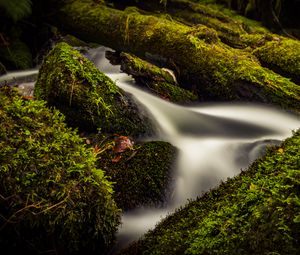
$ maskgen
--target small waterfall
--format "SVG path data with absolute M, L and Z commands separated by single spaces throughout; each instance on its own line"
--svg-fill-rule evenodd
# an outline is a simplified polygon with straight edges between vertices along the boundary
M 130 242 L 139 238 L 146 232 L 153 227 L 164 217 L 189 200 L 195 198 L 215 186 L 221 181 L 238 174 L 257 158 L 264 153 L 266 146 L 278 143 L 292 134 L 292 130 L 300 128 L 300 121 L 299 117 L 276 108 L 257 104 L 242 103 L 238 104 L 224 104 L 216 103 L 199 105 L 195 107 L 185 107 L 167 102 L 136 87 L 131 77 L 121 72 L 119 66 L 112 66 L 105 57 L 105 51 L 110 49 L 103 47 L 89 50 L 86 55 L 121 88 L 134 96 L 138 102 L 148 109 L 154 118 L 161 131 L 157 138 L 171 143 L 179 149 L 179 154 L 174 171 L 175 180 L 173 195 L 163 208 L 142 208 L 124 213 L 122 217 L 122 222 L 117 235 L 117 244 L 110 254 L 115 254 Z M 26 82 L 19 85 L 19 90 L 33 89 L 34 83 L 32 76 L 36 75 L 37 69 L 24 72 L 16 72 L 0 77 L 0 83 L 9 80 L 19 79 Z
M 221 181 L 238 174 L 260 156 L 264 153 L 266 146 L 279 143 L 285 138 L 291 135 L 292 131 L 300 128 L 300 121 L 298 117 L 275 108 L 254 104 L 223 104 L 217 103 L 194 107 L 184 107 L 167 102 L 135 87 L 133 82 L 122 74 L 115 74 L 110 76 L 123 89 L 132 94 L 151 112 L 162 131 L 159 139 L 169 142 L 178 148 L 180 152 L 176 163 L 177 167 L 174 172 L 176 183 L 172 185 L 174 189 L 172 199 L 168 201 L 165 208 L 144 208 L 126 212 L 122 218 L 122 224 L 118 233 L 118 243 L 111 254 L 116 254 L 122 247 L 139 238 L 150 229 L 154 228 L 159 221 L 177 208 L 185 204 L 191 199 L 195 198 L 213 187 L 217 186 Z
M 185 107 L 170 103 L 146 92 L 137 87 L 131 77 L 115 69 L 114 72 L 106 73 L 119 87 L 133 95 L 154 117 L 161 131 L 158 139 L 169 142 L 178 148 L 180 152 L 176 162 L 174 191 L 171 200 L 166 202 L 165 208 L 141 208 L 124 213 L 122 217 L 122 224 L 118 230 L 117 243 L 111 254 L 116 254 L 119 250 L 140 237 L 150 229 L 154 228 L 158 222 L 179 207 L 219 184 L 221 181 L 239 174 L 241 170 L 246 168 L 256 159 L 264 153 L 266 146 L 278 144 L 284 139 L 292 134 L 292 130 L 300 128 L 300 121 L 299 117 L 276 108 L 260 104 L 242 103 L 219 103 L 205 104 L 194 107 Z M 99 70 L 104 70 L 110 63 L 104 58 L 97 61 Z M 102 47 L 101 51 L 106 49 Z

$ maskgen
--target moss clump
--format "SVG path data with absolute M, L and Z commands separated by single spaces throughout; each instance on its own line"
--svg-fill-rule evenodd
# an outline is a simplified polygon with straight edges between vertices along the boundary
M 300 193 L 299 186 L 300 182 L 299 155 L 300 129 L 292 137 L 287 139 L 279 146 L 269 148 L 265 156 L 255 161 L 249 168 L 234 178 L 229 179 L 218 187 L 208 192 L 201 197 L 182 208 L 159 224 L 154 230 L 147 233 L 143 239 L 121 254 L 199 254 L 299 254 L 300 250 L 299 242 L 300 228 Z
M 112 245 L 119 221 L 120 212 L 111 196 L 113 192 L 111 183 L 105 176 L 103 171 L 95 167 L 96 158 L 94 153 L 84 145 L 82 140 L 76 133 L 65 125 L 63 115 L 56 110 L 47 109 L 43 101 L 24 100 L 15 92 L 5 87 L 0 89 L 0 173 L 1 177 L 0 186 L 0 243 L 3 250 L 19 254 L 23 253 L 40 254 L 50 250 L 57 254 L 74 254 L 86 252 L 93 252 L 100 249 L 104 251 Z
M 171 73 L 171 71 L 167 69 L 161 68 L 157 66 L 139 58 L 131 54 L 125 53 L 120 53 L 121 70 L 133 76 L 139 86 L 141 86 L 150 92 L 172 102 L 181 103 L 186 103 L 198 100 L 198 97 L 192 93 L 192 92 L 179 87 L 177 83 L 175 75 Z
M 291 78 L 294 82 L 300 85 L 300 42 L 298 41 L 281 37 L 277 37 L 276 42 L 275 40 L 268 42 L 264 45 L 254 50 L 253 54 L 258 57 L 261 62 L 268 67 L 287 77 Z
M 34 93 L 36 97 L 47 101 L 49 105 L 53 105 L 66 115 L 67 122 L 72 126 L 78 127 L 83 130 L 94 131 L 98 129 L 106 133 L 120 133 L 128 135 L 144 135 L 152 132 L 152 127 L 148 118 L 137 107 L 137 106 L 130 96 L 117 87 L 116 84 L 97 69 L 94 64 L 84 57 L 70 46 L 65 43 L 59 43 L 46 57 L 40 69 Z
M 98 163 L 100 167 L 106 171 L 107 175 L 111 176 L 112 181 L 114 181 L 115 199 L 119 207 L 126 210 L 146 205 L 157 205 L 162 203 L 168 194 L 167 189 L 170 183 L 171 174 L 177 153 L 177 151 L 170 143 L 159 141 L 146 142 L 141 144 L 134 145 L 121 152 L 116 152 L 116 148 L 118 141 L 117 139 L 108 141 L 101 146 L 101 150 L 105 150 L 99 154 L 99 159 Z

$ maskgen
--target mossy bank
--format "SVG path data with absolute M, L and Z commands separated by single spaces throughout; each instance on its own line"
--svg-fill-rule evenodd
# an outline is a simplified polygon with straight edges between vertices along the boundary
M 239 175 L 221 184 L 216 188 L 208 192 L 201 197 L 191 202 L 158 224 L 154 230 L 148 232 L 143 238 L 121 253 L 122 255 L 153 254 L 167 255 L 198 254 L 288 254 L 296 255 L 300 253 L 299 237 L 300 233 L 300 199 L 299 186 L 300 182 L 299 157 L 300 131 L 296 131 L 293 136 L 285 140 L 281 145 L 269 148 L 265 156 L 257 160 L 246 170 Z
M 101 169 L 95 168 L 96 156 L 93 151 L 85 146 L 83 140 L 71 129 L 66 126 L 63 115 L 56 110 L 47 108 L 44 101 L 24 100 L 14 91 L 9 88 L 5 87 L 0 89 L 0 173 L 1 177 L 0 186 L 0 242 L 2 251 L 20 254 L 28 253 L 39 254 L 52 251 L 48 254 L 81 254 L 86 252 L 93 254 L 96 250 L 104 252 L 113 244 L 114 238 L 119 222 L 120 212 L 113 199 L 113 187 Z

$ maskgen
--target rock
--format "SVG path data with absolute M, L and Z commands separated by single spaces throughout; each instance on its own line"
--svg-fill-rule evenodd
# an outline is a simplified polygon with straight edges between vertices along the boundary
M 112 134 L 117 133 L 134 136 L 145 136 L 153 133 L 154 128 L 146 112 L 143 108 L 138 108 L 136 103 L 131 96 L 119 88 L 113 81 L 98 70 L 93 63 L 79 53 L 66 43 L 59 43 L 48 55 L 45 59 L 40 69 L 34 93 L 36 97 L 47 101 L 49 105 L 54 106 L 66 115 L 66 119 L 69 124 L 82 130 L 95 132 L 100 129 L 102 133 Z

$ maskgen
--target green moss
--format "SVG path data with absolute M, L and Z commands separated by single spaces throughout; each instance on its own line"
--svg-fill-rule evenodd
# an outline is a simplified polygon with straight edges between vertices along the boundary
M 0 241 L 2 249 L 10 252 L 38 254 L 51 250 L 57 253 L 70 254 L 86 252 L 92 252 L 97 249 L 107 250 L 112 244 L 119 221 L 120 212 L 112 198 L 112 185 L 102 170 L 95 167 L 96 159 L 95 154 L 85 146 L 82 139 L 72 130 L 65 125 L 63 115 L 56 110 L 51 110 L 45 106 L 45 102 L 29 100 L 25 101 L 15 92 L 6 87 L 0 89 L 0 173 L 1 177 L 0 186 Z
M 163 202 L 168 194 L 167 189 L 170 184 L 171 178 L 171 174 L 177 153 L 176 149 L 170 144 L 166 142 L 156 141 L 139 144 L 133 146 L 120 153 L 116 153 L 114 149 L 116 145 L 115 140 L 111 140 L 102 145 L 100 150 L 105 150 L 99 154 L 99 159 L 98 163 L 100 167 L 106 171 L 107 175 L 111 176 L 111 180 L 115 182 L 114 188 L 115 192 L 115 199 L 119 207 L 126 210 L 129 209 L 147 205 L 157 205 Z
M 152 129 L 149 119 L 138 110 L 136 105 L 132 99 L 127 94 L 117 87 L 115 83 L 98 70 L 88 59 L 84 57 L 77 51 L 65 43 L 59 43 L 48 55 L 45 59 L 40 69 L 34 93 L 36 97 L 47 101 L 49 105 L 53 105 L 66 115 L 68 123 L 72 126 L 78 127 L 83 130 L 94 131 L 100 129 L 106 133 L 113 133 L 117 132 L 127 135 L 143 135 L 151 133 Z
M 174 3 L 169 5 L 166 11 L 183 23 L 194 27 L 200 24 L 208 30 L 213 31 L 220 38 L 222 42 L 234 48 L 241 48 L 245 49 L 249 47 L 258 49 L 254 53 L 260 60 L 265 65 L 269 68 L 283 75 L 293 79 L 297 83 L 299 83 L 299 58 L 298 60 L 300 46 L 298 41 L 279 36 L 271 33 L 260 24 L 259 23 L 238 15 L 234 12 L 223 8 L 218 5 L 212 5 L 204 4 L 202 0 L 201 3 L 192 3 L 189 1 L 174 1 Z M 209 41 L 211 32 L 201 33 L 200 39 L 207 41 Z M 252 0 L 248 2 L 246 10 L 250 12 L 250 9 L 254 7 L 255 4 Z M 144 5 L 140 4 L 141 8 Z
M 163 99 L 178 103 L 186 103 L 198 100 L 198 97 L 191 92 L 182 88 L 177 85 L 176 77 L 169 71 L 167 69 L 161 68 L 148 62 L 141 59 L 131 54 L 125 53 L 120 53 L 121 63 L 121 67 L 122 71 L 126 72 L 134 77 L 138 85 L 141 86 L 150 92 L 155 94 L 163 98 Z
M 289 39 L 282 37 L 277 37 L 277 40 L 275 40 L 268 42 L 264 45 L 254 50 L 253 54 L 258 57 L 263 64 L 290 78 L 295 82 L 300 85 L 300 42 L 295 40 Z
M 299 99 L 300 89 L 297 85 L 285 78 L 261 66 L 253 55 L 246 52 L 233 49 L 219 42 L 208 43 L 194 35 L 193 28 L 169 20 L 147 15 L 128 15 L 121 11 L 101 6 L 90 9 L 91 1 L 75 1 L 63 8 L 57 18 L 64 25 L 65 29 L 75 31 L 82 36 L 107 45 L 117 50 L 128 51 L 133 53 L 142 58 L 148 53 L 159 56 L 167 62 L 169 66 L 176 66 L 179 74 L 179 78 L 186 89 L 197 89 L 198 95 L 207 100 L 247 100 L 275 104 L 290 110 L 299 111 L 300 107 Z M 115 28 L 114 33 L 109 29 L 113 24 Z
M 201 197 L 182 208 L 159 224 L 153 231 L 148 232 L 143 239 L 121 254 L 233 254 L 299 254 L 300 219 L 299 178 L 300 177 L 299 160 L 300 131 L 296 131 L 292 137 L 287 139 L 278 147 L 269 148 L 265 156 L 255 161 L 248 169 L 237 176 L 223 183 L 218 187 L 208 192 Z
M 91 46 L 87 43 L 79 39 L 72 35 L 68 34 L 64 36 L 62 36 L 59 40 L 59 42 L 64 42 L 69 45 L 73 47 L 87 47 Z
M 138 75 L 140 74 L 146 78 L 147 78 L 159 81 L 164 81 L 172 84 L 176 84 L 176 81 L 175 81 L 173 76 L 167 71 L 154 65 L 135 56 L 127 53 L 121 53 L 120 55 L 121 61 L 124 65 L 123 67 L 124 71 L 128 70 L 128 72 L 135 74 L 133 75 Z

